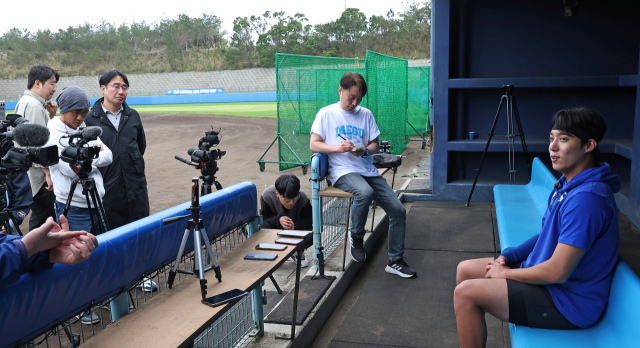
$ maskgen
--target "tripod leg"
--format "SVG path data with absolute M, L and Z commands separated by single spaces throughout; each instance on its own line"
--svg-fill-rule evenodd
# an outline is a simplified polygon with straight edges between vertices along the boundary
M 100 213 L 101 215 L 102 220 L 105 227 L 105 231 L 109 231 L 110 229 L 107 218 L 106 213 L 102 202 L 97 192 L 96 193 L 97 205 Z
M 169 273 L 169 277 L 167 283 L 169 288 L 172 288 L 173 283 L 176 276 L 180 261 L 190 232 L 190 228 L 188 226 L 185 230 L 177 256 L 174 265 L 170 271 Z
M 508 96 L 505 93 L 502 97 L 495 117 L 487 141 L 478 169 L 476 171 L 476 175 L 467 201 L 465 206 L 469 206 L 469 204 L 479 177 L 482 166 L 491 141 L 494 134 L 495 128 L 502 108 L 504 103 Z
M 70 186 L 70 190 L 65 206 L 63 210 L 63 214 L 66 218 L 70 205 L 70 204 L 78 182 L 77 181 L 73 181 Z
M 202 250 L 201 237 L 202 239 L 201 232 L 196 226 L 193 227 L 194 235 L 194 241 L 195 261 L 197 266 L 198 272 L 198 277 L 200 281 L 202 300 L 204 301 L 206 297 L 206 280 L 204 277 L 204 270 Z
M 203 239 L 207 250 L 207 252 L 213 264 L 212 269 L 214 270 L 215 276 L 218 280 L 220 283 L 221 281 L 221 274 L 220 267 L 217 262 L 214 254 L 213 253 L 212 248 L 208 239 L 208 235 L 206 234 L 206 230 L 203 228 L 201 228 L 202 234 Z
M 513 107 L 515 117 L 523 149 L 524 155 L 525 155 L 525 159 L 530 176 L 531 176 L 531 163 L 529 157 L 528 149 L 527 147 L 524 133 L 516 103 L 515 97 L 512 97 Z
M 90 214 L 91 212 L 92 216 L 95 211 L 96 219 L 96 224 L 98 227 L 100 231 L 100 233 L 104 233 L 107 231 L 104 224 L 103 223 L 102 217 L 102 213 L 99 209 L 97 203 L 99 199 L 99 196 L 96 188 L 93 189 L 88 192 L 91 196 L 91 198 L 93 206 L 92 211 L 90 207 Z
M 93 211 L 92 207 L 91 206 L 89 196 L 91 195 L 91 191 L 87 192 L 84 192 L 89 212 L 89 214 L 91 222 L 91 227 L 92 225 L 91 231 L 94 235 L 98 235 L 102 233 L 102 229 L 98 226 L 96 224 L 94 220 Z

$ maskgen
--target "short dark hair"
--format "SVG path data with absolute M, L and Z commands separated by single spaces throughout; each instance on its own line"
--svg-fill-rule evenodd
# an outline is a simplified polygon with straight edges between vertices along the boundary
M 107 86 L 111 80 L 117 76 L 120 76 L 129 87 L 130 85 L 127 76 L 123 73 L 117 70 L 109 70 L 111 71 L 107 71 L 100 76 L 99 81 L 99 86 Z
M 34 85 L 36 81 L 41 81 L 42 85 L 43 84 L 52 77 L 52 76 L 56 78 L 56 84 L 59 80 L 59 75 L 57 71 L 46 65 L 36 65 L 31 68 L 28 75 L 28 82 L 27 89 L 31 89 Z
M 346 72 L 342 77 L 340 81 L 340 88 L 348 90 L 354 86 L 358 86 L 363 98 L 366 94 L 368 89 L 367 84 L 365 80 L 361 74 L 352 72 Z
M 284 174 L 277 179 L 275 183 L 275 187 L 278 193 L 284 198 L 292 199 L 297 197 L 300 191 L 300 181 L 295 175 L 291 174 Z
M 584 107 L 579 107 L 560 110 L 554 116 L 552 121 L 554 125 L 552 129 L 563 131 L 575 136 L 581 140 L 581 145 L 583 145 L 591 139 L 594 139 L 598 145 L 592 152 L 592 157 L 596 163 L 600 161 L 600 152 L 598 146 L 602 140 L 606 131 L 606 123 L 603 117 L 597 112 L 591 109 Z

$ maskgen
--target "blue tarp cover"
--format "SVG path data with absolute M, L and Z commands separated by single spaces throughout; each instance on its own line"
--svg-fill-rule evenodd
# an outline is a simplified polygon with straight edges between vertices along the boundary
M 25 274 L 16 283 L 0 288 L 0 347 L 12 346 L 19 340 L 25 341 L 33 338 L 33 334 L 51 328 L 56 320 L 63 321 L 87 308 L 92 301 L 96 303 L 109 298 L 130 287 L 147 274 L 174 260 L 178 252 L 188 218 L 163 227 L 162 220 L 169 217 L 190 214 L 186 209 L 190 206 L 189 202 L 166 210 L 98 236 L 99 246 L 87 261 L 71 266 L 57 264 L 50 270 Z M 257 192 L 254 183 L 246 182 L 235 185 L 200 198 L 201 209 L 206 231 L 211 238 L 249 221 L 257 215 Z M 192 233 L 184 252 L 193 251 Z

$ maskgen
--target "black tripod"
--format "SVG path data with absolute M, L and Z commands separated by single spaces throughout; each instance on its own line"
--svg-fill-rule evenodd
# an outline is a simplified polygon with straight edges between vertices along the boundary
M 204 277 L 204 272 L 214 269 L 215 276 L 221 283 L 221 273 L 220 268 L 216 261 L 204 227 L 204 222 L 200 217 L 201 214 L 199 200 L 199 178 L 192 178 L 192 196 L 191 205 L 187 210 L 191 211 L 191 214 L 164 219 L 162 224 L 167 225 L 189 217 L 184 234 L 174 265 L 169 273 L 168 285 L 171 289 L 177 273 L 189 274 L 194 275 L 197 268 L 201 288 L 202 300 L 206 299 L 207 289 L 206 285 L 207 281 Z M 186 245 L 189 235 L 193 231 L 194 235 L 193 239 L 195 255 L 195 266 L 193 271 L 180 270 L 178 267 Z M 202 240 L 206 247 L 208 258 L 211 262 L 211 266 L 206 269 L 203 261 L 202 248 Z
M 82 193 L 85 197 L 89 211 L 89 215 L 91 220 L 92 232 L 96 235 L 104 233 L 108 231 L 109 227 L 104 208 L 100 196 L 99 196 L 95 182 L 93 178 L 88 177 L 88 173 L 92 171 L 80 170 L 78 173 L 79 179 L 72 182 L 66 203 L 64 208 L 63 215 L 67 216 L 68 211 L 76 188 L 78 183 L 80 183 L 82 187 Z M 94 209 L 98 209 L 97 213 L 94 221 Z M 82 168 L 82 166 L 78 166 L 74 168 Z
M 529 174 L 531 173 L 531 169 L 527 147 L 515 99 L 516 98 L 512 95 L 513 85 L 503 85 L 504 94 L 502 95 L 499 106 L 490 131 L 488 135 L 488 139 L 478 168 L 476 171 L 476 176 L 467 201 L 465 206 L 469 206 L 469 204 L 479 177 L 482 166 L 490 144 L 493 137 L 496 125 L 503 106 L 506 100 L 507 118 L 507 124 L 508 134 L 504 136 L 508 139 L 509 168 L 510 184 L 514 184 L 516 171 L 515 168 L 515 148 L 514 137 L 520 138 Z M 514 134 L 514 117 L 515 123 L 518 129 L 518 134 Z
M 23 234 L 19 228 L 16 220 L 11 213 L 11 211 L 8 207 L 7 194 L 7 190 L 6 181 L 11 179 L 8 175 L 4 176 L 0 176 L 0 227 L 3 227 L 7 234 L 15 234 L 13 230 L 10 222 L 12 222 L 18 235 L 22 236 Z

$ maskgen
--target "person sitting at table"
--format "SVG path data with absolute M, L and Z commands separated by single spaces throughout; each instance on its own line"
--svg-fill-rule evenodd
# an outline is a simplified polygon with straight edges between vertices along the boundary
M 261 228 L 266 229 L 301 230 L 312 230 L 312 209 L 310 201 L 305 192 L 300 189 L 300 181 L 294 174 L 284 174 L 277 179 L 274 185 L 267 187 L 263 192 L 260 199 L 261 213 L 263 220 Z M 304 255 L 301 261 L 303 267 L 309 264 Z

